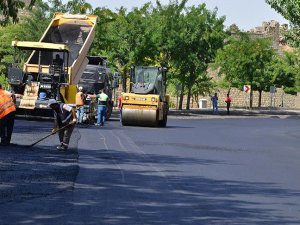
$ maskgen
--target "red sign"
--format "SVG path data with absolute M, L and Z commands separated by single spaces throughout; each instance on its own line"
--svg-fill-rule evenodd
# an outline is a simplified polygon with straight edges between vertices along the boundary
M 251 90 L 251 85 L 244 85 L 244 89 L 243 87 L 244 92 L 249 93 Z

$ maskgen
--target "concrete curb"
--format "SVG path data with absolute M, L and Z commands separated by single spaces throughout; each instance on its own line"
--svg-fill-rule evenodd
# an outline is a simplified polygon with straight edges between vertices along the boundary
M 232 117 L 268 117 L 277 116 L 281 117 L 284 116 L 286 117 L 291 116 L 300 117 L 300 110 L 274 109 L 268 110 L 270 109 L 255 109 L 251 110 L 241 109 L 234 109 L 230 110 L 230 115 L 227 115 L 227 113 L 226 109 L 224 109 L 220 108 L 218 114 L 213 114 L 212 110 L 210 109 L 200 109 L 182 110 L 170 109 L 169 114 L 170 116 L 181 117 L 210 117 L 214 118 L 219 117 L 227 118 Z

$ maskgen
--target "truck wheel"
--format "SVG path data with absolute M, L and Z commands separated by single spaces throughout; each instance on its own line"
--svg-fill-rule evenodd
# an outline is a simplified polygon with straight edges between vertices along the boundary
M 167 121 L 167 117 L 164 117 L 164 119 L 158 122 L 159 127 L 166 127 Z
M 164 106 L 164 110 L 163 114 L 164 112 L 163 119 L 164 120 L 158 121 L 158 126 L 161 127 L 166 127 L 167 122 L 168 108 L 169 110 L 168 105 L 169 104 L 165 104 Z

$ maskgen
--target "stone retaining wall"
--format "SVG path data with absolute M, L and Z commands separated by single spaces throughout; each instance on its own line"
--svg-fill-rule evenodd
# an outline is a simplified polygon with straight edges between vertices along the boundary
M 292 95 L 284 93 L 282 88 L 277 88 L 273 98 L 271 98 L 271 94 L 268 92 L 262 92 L 262 102 L 261 107 L 265 108 L 270 107 L 282 107 L 288 109 L 300 109 L 300 92 L 296 95 Z M 232 107 L 241 108 L 246 108 L 247 102 L 249 98 L 249 94 L 242 91 L 236 88 L 232 88 L 230 92 L 230 96 L 232 99 Z M 227 90 L 218 90 L 219 103 L 219 107 L 225 107 L 226 105 L 225 101 Z M 253 91 L 253 107 L 258 107 L 259 93 L 258 91 Z M 200 96 L 199 99 L 203 99 L 207 101 L 207 109 L 212 107 L 210 96 Z M 192 98 L 190 106 L 192 108 L 199 108 L 199 104 Z M 171 99 L 172 105 L 176 106 L 177 98 L 172 96 Z M 187 108 L 186 107 L 186 97 L 185 95 L 183 105 L 183 109 Z M 271 102 L 272 99 L 272 104 Z M 249 107 L 249 102 L 248 105 Z

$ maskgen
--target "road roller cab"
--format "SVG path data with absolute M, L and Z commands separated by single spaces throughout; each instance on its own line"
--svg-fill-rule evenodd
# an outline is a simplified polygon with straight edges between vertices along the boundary
M 131 67 L 131 73 L 130 92 L 122 94 L 122 124 L 125 125 L 158 126 L 165 127 L 167 123 L 167 117 L 169 106 L 169 97 L 166 93 L 166 77 L 167 69 L 163 67 L 154 67 L 136 66 Z

